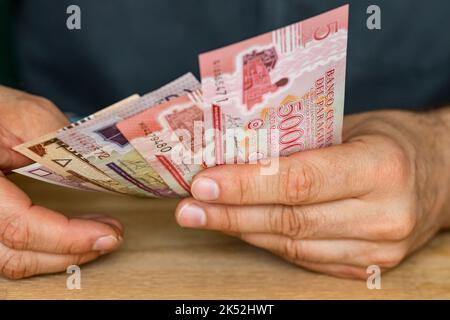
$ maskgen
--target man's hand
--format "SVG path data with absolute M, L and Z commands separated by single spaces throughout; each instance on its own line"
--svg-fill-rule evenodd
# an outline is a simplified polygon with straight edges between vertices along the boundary
M 306 151 L 280 159 L 278 174 L 272 175 L 261 175 L 260 165 L 227 165 L 207 169 L 196 176 L 192 185 L 193 198 L 183 200 L 177 207 L 176 217 L 181 226 L 217 230 L 236 236 L 251 244 L 268 250 L 298 265 L 317 271 L 344 277 L 367 278 L 366 267 L 374 264 L 385 270 L 396 266 L 409 254 L 424 244 L 440 229 L 450 226 L 450 171 L 449 108 L 430 113 L 418 113 L 395 111 L 381 111 L 345 117 L 344 143 L 324 149 Z
M 107 216 L 92 215 L 76 219 L 69 219 L 59 213 L 33 204 L 30 198 L 16 186 L 4 177 L 3 172 L 29 164 L 29 160 L 11 149 L 21 143 L 58 129 L 68 124 L 68 120 L 52 103 L 45 99 L 0 86 L 0 239 L 0 275 L 15 279 L 39 274 L 63 271 L 70 265 L 79 265 L 97 258 L 100 254 L 109 252 L 118 248 L 122 240 L 123 228 L 119 222 Z

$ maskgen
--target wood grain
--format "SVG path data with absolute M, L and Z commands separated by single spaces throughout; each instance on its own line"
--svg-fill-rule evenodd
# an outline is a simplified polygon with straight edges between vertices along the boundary
M 230 237 L 214 232 L 182 229 L 176 225 L 173 214 L 176 201 L 139 199 L 96 193 L 79 192 L 53 186 L 22 177 L 12 176 L 13 180 L 31 195 L 34 202 L 65 213 L 70 216 L 92 213 L 108 213 L 120 219 L 126 227 L 125 243 L 121 250 L 82 267 L 81 290 L 66 290 L 67 273 L 48 275 L 17 281 L 0 278 L 0 299 L 175 299 L 329 299 L 421 299 L 450 298 L 450 234 L 440 234 L 422 250 L 409 258 L 398 268 L 382 275 L 382 290 L 368 290 L 364 281 L 339 279 L 306 271 L 290 264 L 266 252 L 250 246 Z

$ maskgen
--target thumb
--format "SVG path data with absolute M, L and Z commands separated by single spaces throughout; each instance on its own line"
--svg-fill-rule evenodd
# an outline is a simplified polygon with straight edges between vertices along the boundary
M 12 249 L 44 252 L 60 254 L 78 254 L 95 251 L 100 252 L 109 252 L 118 248 L 123 240 L 123 228 L 117 220 L 107 217 L 92 219 L 82 219 L 76 218 L 70 219 L 55 211 L 32 204 L 31 199 L 20 189 L 4 177 L 0 177 L 0 242 Z

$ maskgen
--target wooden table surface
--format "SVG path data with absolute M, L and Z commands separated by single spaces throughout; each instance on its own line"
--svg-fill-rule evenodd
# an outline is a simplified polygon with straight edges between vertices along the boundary
M 65 273 L 35 277 L 18 281 L 12 281 L 0 277 L 0 299 L 178 299 L 347 299 L 395 299 L 450 298 L 450 233 L 438 235 L 428 246 L 409 258 L 395 270 L 382 275 L 381 290 L 368 290 L 365 281 L 339 279 L 306 271 L 290 264 L 262 250 L 250 246 L 238 240 L 215 232 L 182 229 L 176 225 L 173 213 L 177 201 L 140 199 L 96 193 L 79 192 L 16 176 L 10 177 L 30 194 L 34 202 L 63 212 L 70 216 L 91 213 L 108 213 L 120 219 L 126 227 L 125 243 L 119 251 L 81 267 L 81 290 L 70 290 L 66 289 L 66 280 L 69 275 Z

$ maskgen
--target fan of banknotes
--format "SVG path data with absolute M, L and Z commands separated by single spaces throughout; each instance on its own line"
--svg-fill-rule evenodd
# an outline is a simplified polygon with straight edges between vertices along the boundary
M 134 95 L 55 132 L 17 146 L 15 150 L 35 161 L 32 165 L 15 170 L 17 173 L 58 185 L 84 190 L 111 192 L 147 197 L 182 197 L 190 195 L 190 184 L 194 175 L 207 167 L 225 164 L 245 163 L 282 156 L 309 149 L 326 147 L 340 142 L 343 116 L 348 19 L 348 4 L 317 16 L 199 56 L 201 85 L 190 72 L 163 87 L 142 96 Z

